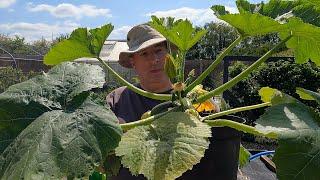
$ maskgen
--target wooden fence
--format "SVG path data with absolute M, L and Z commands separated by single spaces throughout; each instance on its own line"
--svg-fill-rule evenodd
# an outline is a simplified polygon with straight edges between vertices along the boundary
M 10 56 L 6 56 L 0 55 L 0 67 L 12 66 L 20 69 L 24 72 L 34 71 L 37 72 L 43 71 L 47 71 L 52 67 L 43 64 L 43 56 L 36 56 L 32 55 L 28 56 L 14 56 L 15 62 Z M 223 63 L 220 63 L 214 71 L 210 74 L 210 78 L 215 82 L 214 86 L 217 86 L 228 81 L 229 77 L 228 76 L 228 68 L 233 61 L 245 61 L 249 64 L 253 62 L 260 57 L 246 56 L 228 56 L 224 58 Z M 185 65 L 185 74 L 188 74 L 193 68 L 195 71 L 195 75 L 197 76 L 207 68 L 212 62 L 212 60 L 186 60 Z M 116 62 L 107 62 L 113 69 L 130 82 L 134 82 L 134 79 L 136 76 L 135 72 L 131 69 L 124 68 Z M 280 59 L 284 59 L 286 60 L 294 58 L 292 57 L 272 57 L 267 60 L 270 61 L 275 61 Z M 106 70 L 106 80 L 110 81 L 114 80 L 113 76 Z
M 15 62 L 10 56 L 6 56 L 2 55 L 1 57 L 0 55 L 0 67 L 5 67 L 10 66 L 15 67 L 20 69 L 24 72 L 34 71 L 36 72 L 45 71 L 45 72 L 49 70 L 50 66 L 43 64 L 42 56 L 14 56 Z M 199 74 L 209 66 L 212 62 L 211 60 L 187 60 L 186 62 L 185 71 L 187 75 L 194 68 L 197 76 Z M 132 80 L 132 78 L 136 77 L 136 75 L 132 69 L 128 69 L 121 66 L 116 62 L 108 62 L 109 65 L 117 72 L 122 75 L 128 80 Z M 113 76 L 111 75 L 110 75 L 107 71 L 107 76 Z
M 44 71 L 48 71 L 50 68 L 51 67 L 44 64 L 43 63 L 43 56 L 15 56 L 13 60 L 12 57 L 8 56 L 2 55 L 0 57 L 0 67 L 4 67 L 11 66 L 15 68 L 21 69 L 24 72 L 34 71 L 37 72 Z

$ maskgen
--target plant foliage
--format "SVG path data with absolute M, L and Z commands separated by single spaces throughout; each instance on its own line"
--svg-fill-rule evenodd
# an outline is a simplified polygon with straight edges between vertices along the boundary
M 232 108 L 240 107 L 246 105 L 257 104 L 262 102 L 259 95 L 259 89 L 266 86 L 277 89 L 289 95 L 299 99 L 302 102 L 312 108 L 318 113 L 320 106 L 316 102 L 311 100 L 307 101 L 299 98 L 299 97 L 296 93 L 296 87 L 302 87 L 309 90 L 313 91 L 317 91 L 320 87 L 320 81 L 317 80 L 320 78 L 320 68 L 316 66 L 313 63 L 299 64 L 294 63 L 293 60 L 281 60 L 276 61 L 268 62 L 261 66 L 252 73 L 249 76 L 227 91 L 225 92 L 226 100 Z M 257 119 L 264 113 L 264 109 L 256 109 L 249 111 L 243 111 L 236 114 L 246 119 L 248 123 L 253 123 Z M 241 62 L 236 61 L 233 65 L 229 67 L 229 75 L 231 79 L 236 76 L 247 68 L 248 66 Z
M 111 110 L 101 105 L 93 103 L 90 99 L 88 91 L 93 88 L 101 87 L 104 83 L 104 73 L 100 67 L 91 65 L 71 63 L 65 63 L 52 68 L 49 72 L 13 86 L 0 95 L 0 145 L 2 154 L 0 157 L 0 177 L 5 179 L 36 178 L 43 178 L 82 177 L 89 176 L 92 172 L 95 166 L 99 165 L 105 157 L 109 151 L 115 148 L 120 140 L 122 131 L 118 124 L 117 119 L 111 111 Z
M 0 69 L 0 93 L 4 92 L 8 87 L 18 83 L 20 83 L 29 79 L 41 73 L 31 71 L 27 73 L 25 73 L 20 69 L 16 69 L 12 67 L 3 67 L 1 68 Z
M 188 114 L 180 112 L 173 112 L 161 117 L 150 125 L 146 126 L 141 126 L 128 131 L 124 134 L 120 143 L 116 150 L 116 154 L 122 157 L 122 162 L 124 166 L 129 168 L 134 175 L 142 174 L 149 179 L 174 179 L 180 176 L 186 171 L 192 168 L 193 165 L 199 163 L 209 145 L 209 141 L 208 138 L 211 137 L 211 131 L 208 125 L 200 121 L 198 117 Z
M 74 111 L 65 112 L 62 110 L 55 110 L 44 113 L 32 122 L 28 127 L 23 130 L 15 140 L 4 152 L 1 157 L 0 166 L 1 169 L 0 174 L 4 179 L 43 179 L 52 178 L 59 179 L 64 177 L 77 178 L 88 177 L 93 171 L 95 167 L 99 165 L 109 152 L 117 146 L 121 136 L 121 131 L 116 118 L 111 111 L 103 106 L 96 105 L 87 99 L 81 106 Z
M 195 43 L 201 39 L 201 37 L 205 35 L 206 31 L 202 29 L 197 31 L 193 27 L 190 21 L 186 19 L 187 20 L 180 20 L 170 23 L 172 24 L 171 26 L 167 26 L 164 21 L 163 19 L 158 19 L 157 17 L 153 16 L 152 15 L 152 20 L 150 23 L 151 26 L 166 37 L 169 41 L 176 45 L 180 50 L 185 52 L 191 48 Z
M 95 57 L 121 82 L 134 92 L 150 98 L 169 101 L 159 105 L 144 119 L 135 122 L 119 125 L 115 116 L 108 107 L 92 101 L 89 90 L 93 88 L 101 87 L 104 82 L 102 69 L 96 66 L 68 63 L 59 64 L 48 73 L 25 82 L 13 86 L 0 95 L 0 140 L 2 153 L 0 157 L 0 179 L 13 179 L 86 178 L 94 172 L 91 177 L 105 178 L 95 172 L 95 168 L 105 167 L 109 172 L 119 168 L 117 163 L 102 164 L 111 151 L 121 158 L 121 163 L 135 175 L 142 174 L 149 179 L 175 179 L 199 162 L 209 145 L 208 139 L 211 135 L 210 127 L 218 127 L 225 126 L 256 135 L 279 139 L 279 147 L 276 151 L 275 158 L 277 169 L 277 176 L 281 179 L 314 179 L 319 176 L 319 127 L 320 119 L 318 114 L 295 98 L 270 87 L 261 88 L 260 94 L 264 103 L 240 108 L 232 109 L 201 117 L 193 106 L 198 103 L 211 102 L 213 96 L 231 88 L 250 74 L 284 45 L 295 50 L 295 62 L 302 63 L 312 60 L 316 65 L 320 65 L 320 30 L 316 23 L 301 16 L 298 12 L 317 12 L 319 6 L 313 1 L 301 0 L 291 4 L 274 0 L 266 4 L 253 5 L 243 0 L 237 2 L 240 14 L 231 14 L 222 6 L 213 6 L 212 9 L 219 19 L 223 20 L 236 29 L 240 36 L 218 55 L 216 60 L 193 82 L 194 73 L 190 73 L 188 77 L 184 79 L 184 63 L 187 51 L 202 38 L 207 31 L 194 28 L 189 20 L 168 19 L 167 23 L 155 16 L 149 24 L 161 33 L 178 48 L 172 55 L 166 71 L 176 75 L 171 95 L 147 92 L 136 87 L 126 81 L 99 58 L 102 45 L 113 28 L 110 24 L 89 31 L 85 28 L 78 28 L 68 38 L 55 45 L 45 58 L 45 63 L 53 65 L 83 57 Z M 250 36 L 264 35 L 279 32 L 281 41 L 245 70 L 225 84 L 209 92 L 203 91 L 191 93 L 202 81 L 232 49 L 244 39 Z M 257 122 L 256 128 L 226 119 L 213 119 L 224 115 L 269 106 L 268 110 Z M 319 93 L 298 88 L 301 97 L 319 102 Z M 248 154 L 241 155 L 242 166 Z M 290 156 L 301 160 L 291 162 Z M 127 131 L 122 136 L 122 130 Z
M 95 57 L 99 56 L 102 47 L 104 43 L 106 37 L 110 34 L 114 27 L 110 24 L 106 24 L 100 28 L 92 29 L 88 31 L 87 28 L 79 28 L 73 31 L 68 39 L 66 39 L 57 44 L 48 52 L 44 58 L 44 63 L 48 65 L 53 65 L 58 64 L 65 61 L 70 61 L 78 58 L 85 57 Z
M 319 176 L 319 172 L 317 170 L 319 167 L 319 157 L 320 147 L 318 143 L 319 141 L 320 135 L 319 131 L 320 119 L 319 115 L 315 113 L 308 107 L 301 103 L 297 100 L 293 101 L 287 101 L 288 98 L 281 98 L 285 96 L 280 96 L 270 93 L 271 102 L 275 98 L 280 104 L 270 107 L 267 111 L 257 122 L 258 123 L 257 128 L 263 131 L 267 131 L 277 132 L 279 137 L 279 146 L 276 151 L 274 158 L 277 168 L 277 177 L 280 179 L 314 179 Z M 314 95 L 319 96 L 319 94 L 311 91 L 306 91 L 310 95 Z M 292 159 L 296 159 L 293 163 Z
M 305 179 L 316 180 L 320 175 L 319 169 L 320 153 L 319 155 L 320 149 L 319 141 L 320 135 L 319 128 L 316 130 L 310 130 L 312 129 L 304 130 L 298 130 L 292 133 L 283 134 L 279 138 L 279 146 L 276 150 L 273 160 L 277 166 L 277 178 L 287 180 L 292 179 Z

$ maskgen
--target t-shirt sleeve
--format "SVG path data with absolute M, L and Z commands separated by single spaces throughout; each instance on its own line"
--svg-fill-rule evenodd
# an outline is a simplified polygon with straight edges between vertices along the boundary
M 114 100 L 115 95 L 115 91 L 113 91 L 107 95 L 106 98 L 106 102 L 110 107 L 110 108 L 114 113 L 115 111 L 115 98 Z
M 125 87 L 121 87 L 116 89 L 109 94 L 107 95 L 106 100 L 107 104 L 111 107 L 110 108 L 118 118 L 120 122 L 132 122 L 140 119 L 142 114 L 150 110 L 156 105 L 160 103 L 160 101 L 147 98 L 140 95 L 130 90 Z
M 117 97 L 116 91 L 113 91 L 107 95 L 106 98 L 106 102 L 110 107 L 110 109 L 114 112 L 118 119 L 120 124 L 125 123 L 127 122 L 122 118 L 118 116 L 117 111 L 117 107 L 116 109 L 118 99 L 117 99 L 116 95 Z

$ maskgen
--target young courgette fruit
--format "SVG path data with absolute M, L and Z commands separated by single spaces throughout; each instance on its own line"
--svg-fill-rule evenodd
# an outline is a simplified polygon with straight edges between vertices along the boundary
M 166 111 L 170 108 L 174 107 L 175 105 L 171 102 L 173 101 L 168 101 L 161 103 L 155 106 L 151 111 L 150 115 L 152 116 Z

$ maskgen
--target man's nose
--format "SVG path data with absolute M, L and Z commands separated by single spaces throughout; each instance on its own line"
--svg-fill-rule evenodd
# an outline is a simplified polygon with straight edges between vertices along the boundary
M 152 61 L 153 63 L 157 63 L 160 62 L 161 58 L 161 56 L 159 54 L 155 53 L 153 53 L 152 57 Z

